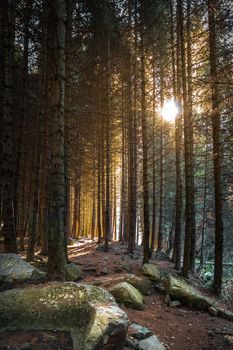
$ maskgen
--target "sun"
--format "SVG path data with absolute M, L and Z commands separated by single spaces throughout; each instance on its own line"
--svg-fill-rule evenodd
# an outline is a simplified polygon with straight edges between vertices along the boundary
M 164 103 L 163 108 L 162 106 L 161 112 L 163 119 L 167 121 L 168 122 L 174 122 L 179 112 L 178 106 L 177 105 L 174 100 L 166 100 Z

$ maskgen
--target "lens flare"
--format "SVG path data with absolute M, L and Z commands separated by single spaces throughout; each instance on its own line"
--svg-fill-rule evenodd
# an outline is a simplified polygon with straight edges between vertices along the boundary
M 163 119 L 168 122 L 174 122 L 179 112 L 178 106 L 177 105 L 174 100 L 166 100 L 164 103 L 163 108 L 162 106 L 161 112 Z

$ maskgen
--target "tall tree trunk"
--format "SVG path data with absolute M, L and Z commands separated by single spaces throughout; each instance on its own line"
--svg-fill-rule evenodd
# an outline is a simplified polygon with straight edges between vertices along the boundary
M 155 107 L 156 109 L 155 102 L 155 97 L 156 99 L 155 92 L 155 53 L 153 53 L 153 108 L 152 112 L 153 118 L 153 132 L 152 137 L 153 141 L 152 150 L 152 163 L 153 161 L 152 168 L 152 178 L 153 176 L 152 183 L 152 224 L 151 245 L 151 251 L 153 252 L 155 248 L 156 228 L 156 210 L 157 206 L 156 199 L 156 171 L 155 142 Z
M 65 130 L 64 121 L 64 109 L 65 87 L 64 79 L 65 77 L 65 1 L 63 0 L 48 1 L 48 51 L 50 68 L 49 71 L 49 100 L 51 104 L 49 109 L 50 115 L 50 133 L 51 151 L 50 186 L 49 214 L 48 241 L 48 275 L 50 279 L 64 280 L 65 276 L 65 264 L 66 260 L 64 243 L 65 227 L 64 217 L 65 209 L 65 173 L 64 134 Z
M 4 50 L 5 57 L 4 74 L 4 88 L 5 90 L 4 103 L 2 133 L 2 204 L 3 209 L 2 214 L 3 224 L 2 233 L 4 237 L 4 242 L 5 252 L 17 252 L 17 247 L 14 216 L 13 206 L 14 192 L 13 194 L 14 186 L 13 155 L 13 131 L 14 87 L 14 47 L 15 25 L 15 0 L 7 0 L 5 3 L 5 11 Z
M 223 254 L 223 229 L 222 206 L 222 186 L 221 155 L 221 139 L 220 135 L 221 131 L 221 122 L 218 84 L 217 59 L 217 50 L 216 45 L 217 41 L 216 34 L 216 13 L 218 2 L 217 0 L 208 0 L 208 11 L 209 33 L 209 48 L 210 70 L 211 82 L 212 104 L 212 122 L 213 152 L 214 174 L 215 207 L 215 254 L 214 277 L 214 282 L 213 287 L 215 294 L 220 295 L 222 286 L 222 276 Z
M 106 253 L 107 252 L 109 248 L 108 244 L 110 239 L 111 221 L 110 196 L 110 180 L 111 168 L 110 161 L 111 163 L 110 150 L 110 93 L 111 89 L 110 64 L 110 31 L 108 31 L 107 46 L 107 105 L 106 126 L 106 180 L 106 190 L 105 197 L 106 195 L 105 212 L 105 245 L 104 249 Z
M 141 10 L 142 21 L 141 44 L 141 101 L 142 133 L 142 137 L 143 159 L 143 218 L 144 222 L 143 243 L 143 264 L 148 263 L 150 258 L 149 235 L 149 203 L 148 180 L 148 134 L 147 129 L 146 106 L 146 102 L 145 79 L 145 63 L 144 40 L 144 31 L 143 27 L 144 19 L 144 7 Z
M 172 259 L 175 263 L 175 267 L 178 271 L 181 266 L 181 242 L 182 220 L 182 188 L 181 165 L 181 153 L 182 131 L 182 124 L 181 113 L 180 110 L 175 122 L 175 131 L 176 165 L 176 198 L 175 221 L 175 229 L 174 246 L 173 257 Z M 176 51 L 177 71 L 176 75 L 175 68 L 175 59 L 172 55 L 173 73 L 173 88 L 177 103 L 179 108 L 181 108 L 181 67 L 180 50 L 181 52 L 180 43 L 180 15 L 177 9 L 177 28 Z M 172 10 L 172 3 L 171 8 Z
M 163 118 L 161 115 L 160 136 L 160 198 L 159 203 L 160 201 L 159 218 L 158 240 L 158 250 L 161 251 L 163 247 L 164 223 L 164 123 Z M 161 62 L 162 58 L 160 58 L 160 100 L 161 108 L 163 107 L 164 101 L 164 82 L 163 63 Z
M 191 122 L 191 116 L 192 110 L 188 100 L 187 89 L 186 66 L 186 57 L 185 44 L 184 29 L 183 6 L 183 0 L 178 0 L 178 8 L 180 19 L 180 33 L 181 47 L 182 85 L 182 90 L 183 94 L 182 98 L 183 102 L 184 131 L 184 146 L 185 168 L 185 231 L 184 252 L 184 256 L 182 272 L 183 276 L 187 276 L 195 269 L 195 231 L 194 208 L 193 191 L 194 193 L 193 168 L 193 158 L 192 151 L 193 153 Z M 191 100 L 191 96 L 188 98 Z M 194 251 L 191 251 L 193 247 Z M 189 84 L 191 87 L 191 82 Z
M 134 253 L 135 246 L 136 230 L 136 177 L 135 158 L 134 160 L 135 154 L 134 148 L 135 146 L 135 127 L 134 123 L 133 102 L 133 90 L 132 79 L 133 75 L 132 58 L 131 48 L 129 48 L 127 83 L 127 92 L 128 106 L 127 110 L 128 114 L 128 139 L 129 147 L 128 145 L 129 153 L 129 165 L 128 172 L 129 174 L 128 179 L 129 183 L 128 198 L 128 252 L 132 254 Z M 132 7 L 131 1 L 128 1 L 128 19 L 129 27 L 131 27 Z M 132 31 L 130 31 L 130 35 L 132 38 Z

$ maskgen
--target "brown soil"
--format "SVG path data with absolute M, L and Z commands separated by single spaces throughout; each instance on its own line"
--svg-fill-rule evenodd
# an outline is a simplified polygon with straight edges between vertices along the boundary
M 207 313 L 193 310 L 183 307 L 171 308 L 164 303 L 164 295 L 160 294 L 154 289 L 151 296 L 145 297 L 145 311 L 137 311 L 122 307 L 129 316 L 130 323 L 138 323 L 151 329 L 156 336 L 163 342 L 167 349 L 176 350 L 223 350 L 233 349 L 233 345 L 227 339 L 233 335 L 233 323 L 217 317 L 212 317 Z M 114 280 L 116 278 L 128 273 L 140 274 L 141 261 L 141 252 L 139 246 L 137 259 L 133 259 L 126 254 L 126 247 L 116 243 L 112 244 L 109 251 L 104 253 L 102 249 L 96 249 L 97 245 L 96 242 L 82 240 L 77 245 L 69 247 L 69 254 L 70 260 L 78 265 L 83 272 L 84 277 L 81 283 L 93 283 L 100 279 Z M 70 335 L 60 332 L 16 332 L 6 332 L 0 333 L 0 349 L 25 349 L 42 350 L 63 349 L 72 350 Z M 168 262 L 156 262 L 162 266 L 173 271 L 173 265 Z M 191 281 L 196 285 L 200 284 L 197 278 Z M 28 345 L 31 344 L 31 347 L 18 346 L 24 344 Z M 2 286 L 2 290 L 9 287 Z M 21 285 L 17 283 L 14 287 Z

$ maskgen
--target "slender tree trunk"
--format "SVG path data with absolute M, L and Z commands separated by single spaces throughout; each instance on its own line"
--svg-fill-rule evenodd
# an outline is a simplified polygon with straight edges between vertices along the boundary
M 105 196 L 106 194 L 105 213 L 105 244 L 104 251 L 107 252 L 109 248 L 108 244 L 110 237 L 111 221 L 110 196 L 110 178 L 111 168 L 110 161 L 111 163 L 110 150 L 110 92 L 111 88 L 110 73 L 110 32 L 108 32 L 107 47 L 107 57 L 108 61 L 107 66 L 107 105 L 106 126 L 106 191 Z
M 192 106 L 191 104 L 192 100 L 191 79 L 190 75 L 189 87 L 187 86 L 186 69 L 186 56 L 185 47 L 183 9 L 183 0 L 178 0 L 178 9 L 180 16 L 180 29 L 181 51 L 182 79 L 183 103 L 184 129 L 184 145 L 185 167 L 185 231 L 184 252 L 184 256 L 182 274 L 186 277 L 195 270 L 195 222 L 194 201 L 193 192 L 194 194 L 193 155 L 192 115 Z M 190 51 L 190 33 L 188 33 L 189 42 L 187 46 Z M 190 70 L 191 68 L 191 62 L 188 62 L 190 66 L 188 74 L 191 74 Z M 189 61 L 192 59 L 189 52 Z M 188 27 L 190 32 L 190 23 L 188 23 Z M 189 97 L 188 94 L 188 87 L 189 89 Z
M 141 14 L 142 16 L 142 21 L 141 44 L 141 102 L 142 124 L 142 137 L 143 159 L 143 210 L 144 227 L 143 240 L 143 264 L 148 263 L 150 258 L 149 235 L 149 203 L 148 180 L 148 140 L 147 125 L 146 110 L 145 75 L 145 63 L 144 40 L 143 26 L 144 20 L 144 7 Z
M 182 220 L 182 188 L 181 165 L 181 153 L 182 131 L 182 124 L 181 113 L 179 112 L 175 122 L 175 136 L 176 158 L 176 196 L 175 227 L 174 248 L 173 257 L 172 259 L 175 263 L 175 267 L 178 271 L 181 267 L 181 242 Z M 177 32 L 176 51 L 177 69 L 177 73 L 175 75 L 174 57 L 173 58 L 173 86 L 174 94 L 176 97 L 177 103 L 179 108 L 181 108 L 181 79 L 180 81 L 181 74 L 180 43 L 180 15 L 177 9 Z
M 93 187 L 92 204 L 92 220 L 91 235 L 91 239 L 93 240 L 95 236 L 96 222 L 96 187 L 95 189 L 96 185 L 95 177 L 96 175 L 95 164 L 95 160 L 94 158 L 93 165 Z
M 134 161 L 135 153 L 134 149 L 135 145 L 135 134 L 133 106 L 133 89 L 132 80 L 133 74 L 132 59 L 132 55 L 131 50 L 129 47 L 128 68 L 128 72 L 127 90 L 128 106 L 127 110 L 128 114 L 128 141 L 129 145 L 128 147 L 129 153 L 128 157 L 129 157 L 128 179 L 129 183 L 128 196 L 128 253 L 133 254 L 135 249 L 136 227 L 136 178 L 135 159 Z M 128 9 L 129 15 L 129 25 L 131 28 L 131 18 L 132 14 L 131 1 L 129 1 L 128 3 L 129 11 Z M 131 35 L 132 38 L 132 32 Z
M 155 92 L 155 77 L 156 79 L 155 72 L 155 52 L 153 52 L 153 68 L 152 66 L 153 74 L 152 72 L 153 80 L 153 108 L 152 112 L 153 118 L 153 127 L 152 140 L 153 143 L 152 148 L 152 178 L 153 176 L 152 183 L 152 224 L 151 243 L 151 247 L 150 245 L 151 252 L 153 252 L 155 248 L 156 228 L 156 211 L 157 207 L 156 198 L 156 169 L 155 148 L 155 107 L 156 109 L 155 102 L 155 97 L 156 99 Z
M 41 140 L 40 119 L 40 115 L 39 113 L 37 120 L 36 130 L 37 138 L 38 138 L 34 156 L 35 157 L 34 164 L 33 174 L 32 175 L 33 179 L 33 183 L 32 188 L 33 186 L 32 197 L 32 210 L 30 219 L 29 223 L 28 236 L 28 244 L 27 257 L 27 261 L 32 261 L 34 260 L 34 256 L 36 240 L 36 236 L 38 220 L 39 198 L 39 180 L 40 176 L 41 146 Z
M 78 186 L 76 182 L 74 189 L 74 195 L 73 212 L 73 217 L 72 232 L 72 236 L 73 238 L 76 237 L 77 225 L 77 214 L 78 198 Z
M 64 244 L 65 226 L 64 218 L 65 208 L 65 173 L 64 134 L 65 130 L 64 121 L 64 109 L 65 87 L 64 79 L 65 75 L 65 0 L 48 1 L 48 49 L 50 69 L 49 72 L 49 93 L 51 121 L 50 127 L 51 157 L 50 180 L 49 222 L 48 233 L 48 275 L 50 279 L 56 279 L 63 280 L 65 277 L 65 268 L 66 257 Z
M 222 196 L 222 192 L 221 149 L 221 139 L 220 135 L 221 131 L 221 122 L 218 84 L 217 59 L 217 51 L 216 44 L 217 40 L 216 35 L 216 21 L 215 12 L 218 4 L 218 0 L 208 0 L 208 11 L 209 33 L 209 50 L 211 86 L 212 100 L 212 108 L 213 150 L 214 176 L 215 205 L 215 254 L 214 277 L 213 289 L 215 294 L 220 295 L 222 286 L 222 276 L 223 254 L 223 239 Z
M 101 143 L 100 134 L 99 136 L 98 155 L 98 175 L 97 194 L 97 223 L 98 239 L 98 243 L 102 242 L 101 241 L 102 236 L 101 221 Z
M 207 201 L 207 137 L 206 137 L 206 141 L 205 158 L 204 163 L 205 161 L 204 170 L 204 184 L 203 203 L 202 224 L 201 233 L 201 246 L 200 263 L 199 270 L 201 270 L 204 265 L 204 254 L 205 242 L 206 224 L 207 215 L 206 211 Z M 208 131 L 207 124 L 206 126 L 206 136 Z
M 121 111 L 122 115 L 121 124 L 122 139 L 121 152 L 121 165 L 122 169 L 121 176 L 121 194 L 120 199 L 121 197 L 120 206 L 120 210 L 119 231 L 119 240 L 123 243 L 124 243 L 125 231 L 125 204 L 126 200 L 125 196 L 126 190 L 126 180 L 125 176 L 126 172 L 125 159 L 125 137 L 126 139 L 125 131 L 126 127 L 125 124 L 126 124 L 125 120 L 124 99 L 124 86 L 122 83 L 122 94 L 121 98 L 122 102 Z
M 159 218 L 158 240 L 158 250 L 161 251 L 163 247 L 164 225 L 164 123 L 163 118 L 161 115 L 160 136 L 160 198 L 159 203 L 160 201 Z M 160 100 L 161 108 L 163 107 L 164 101 L 164 84 L 163 79 L 164 81 L 163 64 L 160 57 Z

